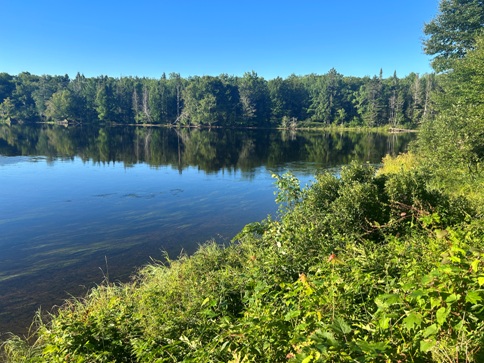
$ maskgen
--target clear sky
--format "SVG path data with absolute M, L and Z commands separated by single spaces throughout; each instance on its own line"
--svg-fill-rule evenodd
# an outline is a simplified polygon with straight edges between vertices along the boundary
M 382 67 L 384 77 L 391 76 L 396 69 L 398 76 L 404 76 L 411 72 L 430 73 L 429 58 L 422 50 L 423 26 L 437 14 L 439 0 L 175 0 L 0 0 L 2 19 L 0 23 L 0 72 L 15 74 L 25 71 L 39 75 L 45 74 L 58 75 L 69 74 L 72 78 L 78 71 L 88 77 L 107 75 L 115 77 L 134 76 L 158 78 L 164 73 L 179 72 L 183 77 L 222 74 L 239 75 L 252 70 L 267 79 L 312 73 L 323 74 L 334 68 L 345 76 L 376 76 Z

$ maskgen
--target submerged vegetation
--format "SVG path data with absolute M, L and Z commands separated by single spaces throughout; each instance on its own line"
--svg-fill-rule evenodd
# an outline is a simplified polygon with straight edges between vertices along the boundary
M 44 322 L 38 317 L 35 331 L 28 341 L 14 336 L 3 344 L 8 362 L 328 362 L 484 362 L 484 182 L 483 163 L 484 109 L 482 105 L 484 57 L 484 37 L 473 33 L 474 41 L 454 60 L 441 53 L 448 71 L 442 76 L 442 88 L 434 96 L 433 110 L 423 124 L 417 141 L 409 154 L 385 158 L 383 167 L 378 171 L 367 164 L 353 163 L 343 169 L 338 177 L 327 173 L 318 175 L 314 184 L 304 189 L 291 174 L 275 177 L 279 190 L 277 200 L 281 206 L 279 216 L 245 226 L 230 246 L 203 245 L 194 255 L 147 266 L 141 269 L 130 284 L 107 284 L 92 290 L 86 298 L 69 301 Z M 451 7 L 474 3 L 482 13 L 482 2 L 442 0 L 438 21 L 428 31 L 433 36 L 445 30 L 446 18 L 456 16 Z M 440 54 L 434 43 L 431 54 Z

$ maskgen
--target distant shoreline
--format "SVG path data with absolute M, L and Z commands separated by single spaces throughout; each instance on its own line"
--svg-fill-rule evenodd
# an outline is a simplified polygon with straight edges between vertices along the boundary
M 210 126 L 206 125 L 185 125 L 163 124 L 145 124 L 108 122 L 110 123 L 101 123 L 95 124 L 91 123 L 87 123 L 87 125 L 109 126 L 114 127 L 122 126 L 137 127 L 175 128 L 186 129 L 236 129 L 259 130 L 267 130 L 269 129 L 287 131 L 323 131 L 346 132 L 378 132 L 395 134 L 400 133 L 417 133 L 419 129 L 411 129 L 382 126 L 377 127 L 361 126 L 315 126 L 317 125 L 295 127 L 293 128 L 271 127 L 243 126 L 224 126 L 214 125 Z M 70 126 L 85 125 L 86 123 L 77 122 L 68 120 L 62 120 L 60 121 L 43 121 L 33 123 L 35 124 L 43 124 L 65 126 Z

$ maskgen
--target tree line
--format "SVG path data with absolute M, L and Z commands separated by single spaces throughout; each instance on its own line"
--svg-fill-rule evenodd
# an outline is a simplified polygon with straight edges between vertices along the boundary
M 25 72 L 15 75 L 0 72 L 0 121 L 7 122 L 16 121 L 31 122 L 64 120 L 93 123 L 152 124 L 190 126 L 267 127 L 294 128 L 302 122 L 323 125 L 368 126 L 372 127 L 384 125 L 414 127 L 430 112 L 431 91 L 436 88 L 436 78 L 434 74 L 421 75 L 412 73 L 400 79 L 395 72 L 391 77 L 383 78 L 381 69 L 379 76 L 353 77 L 344 76 L 332 68 L 328 73 L 321 75 L 313 74 L 302 76 L 292 75 L 286 78 L 265 79 L 252 70 L 241 77 L 227 75 L 183 77 L 176 73 L 164 74 L 158 79 L 131 77 L 116 78 L 105 76 L 89 78 L 79 73 L 72 79 L 67 76 L 35 75 Z

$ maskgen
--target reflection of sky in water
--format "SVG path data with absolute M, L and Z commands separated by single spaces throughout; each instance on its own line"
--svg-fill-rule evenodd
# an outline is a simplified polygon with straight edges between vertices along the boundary
M 3 232 L 0 238 L 0 247 L 15 250 L 18 243 L 28 248 L 42 239 L 51 240 L 53 235 L 67 239 L 61 244 L 76 242 L 88 245 L 85 235 L 94 236 L 119 237 L 146 228 L 156 231 L 163 237 L 165 226 L 171 230 L 176 229 L 178 225 L 195 224 L 206 224 L 214 227 L 237 210 L 247 210 L 246 218 L 260 219 L 259 207 L 266 209 L 264 215 L 273 211 L 273 181 L 264 167 L 257 170 L 257 178 L 244 180 L 239 172 L 207 174 L 194 168 L 185 168 L 182 174 L 170 167 L 151 168 L 143 163 L 125 169 L 122 164 L 98 164 L 84 163 L 77 158 L 73 161 L 57 161 L 52 164 L 40 163 L 20 163 L 4 165 L 1 170 L 0 180 L 3 190 L 1 198 L 0 222 Z M 183 236 L 178 236 L 179 241 L 183 241 Z
M 17 292 L 38 288 L 38 280 L 45 281 L 50 292 L 42 291 L 52 298 L 56 294 L 55 290 L 76 293 L 80 285 L 101 281 L 106 258 L 113 280 L 134 273 L 136 267 L 148 263 L 151 257 L 160 259 L 164 249 L 174 258 L 183 250 L 192 252 L 198 244 L 212 238 L 227 242 L 247 223 L 260 220 L 275 212 L 274 183 L 270 173 L 262 167 L 255 170 L 255 178 L 245 178 L 240 171 L 222 172 L 208 174 L 193 167 L 184 168 L 183 173 L 169 166 L 153 168 L 145 164 L 138 164 L 126 169 L 122 163 L 98 164 L 83 162 L 79 159 L 49 162 L 15 157 L 15 162 L 3 162 L 0 167 L 0 183 L 2 190 L 0 197 L 0 287 L 4 292 L 14 286 Z M 29 316 L 43 300 L 37 301 L 36 297 L 15 295 L 23 304 L 32 305 Z M 8 311 L 0 300 L 0 329 Z
M 27 274 L 37 264 L 45 264 L 44 258 L 67 260 L 71 256 L 103 249 L 103 254 L 130 244 L 128 237 L 133 236 L 133 243 L 143 249 L 143 242 L 134 237 L 146 233 L 158 236 L 153 242 L 160 247 L 165 243 L 170 246 L 171 252 L 176 254 L 183 248 L 190 249 L 192 245 L 221 234 L 229 239 L 246 223 L 258 220 L 275 211 L 274 196 L 274 181 L 271 177 L 271 172 L 262 167 L 255 170 L 256 177 L 247 179 L 238 171 L 207 174 L 192 167 L 185 169 L 182 174 L 170 167 L 151 168 L 143 163 L 126 169 L 120 164 L 100 164 L 84 163 L 77 158 L 73 161 L 58 161 L 52 164 L 41 163 L 20 163 L 4 165 L 0 177 L 3 192 L 1 196 L 0 224 L 2 231 L 0 238 L 0 247 L 3 251 L 0 279 L 17 274 L 12 268 L 16 265 L 20 273 Z M 302 182 L 309 177 L 303 176 Z
M 18 328 L 19 318 L 27 326 L 40 303 L 48 307 L 68 296 L 65 292 L 77 295 L 83 290 L 79 286 L 101 282 L 108 265 L 111 280 L 126 279 L 138 267 L 150 262 L 150 257 L 161 259 L 163 249 L 174 259 L 182 250 L 193 252 L 198 244 L 213 238 L 226 244 L 247 223 L 259 221 L 276 212 L 273 173 L 282 174 L 289 170 L 299 178 L 303 187 L 312 181 L 316 172 L 329 165 L 310 161 L 276 162 L 271 167 L 255 166 L 242 171 L 232 166 L 208 173 L 195 166 L 185 166 L 180 170 L 175 166 L 153 166 L 143 163 L 136 163 L 128 167 L 122 162 L 84 162 L 78 157 L 67 158 L 14 156 L 10 157 L 0 156 L 0 289 L 0 332 Z M 330 171 L 338 174 L 339 169 L 332 164 Z

